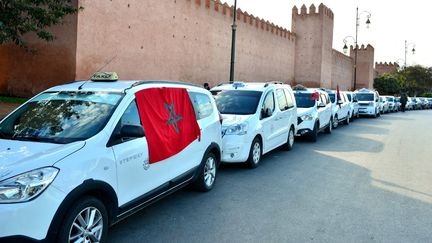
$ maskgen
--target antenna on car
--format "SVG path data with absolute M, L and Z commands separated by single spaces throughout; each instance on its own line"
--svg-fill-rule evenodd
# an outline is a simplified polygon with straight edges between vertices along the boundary
M 117 54 L 114 56 L 100 68 L 95 72 L 95 73 L 99 72 L 108 65 L 114 60 L 117 58 Z M 89 82 L 88 80 L 86 81 L 78 87 L 78 90 L 82 90 L 83 86 L 88 82 Z

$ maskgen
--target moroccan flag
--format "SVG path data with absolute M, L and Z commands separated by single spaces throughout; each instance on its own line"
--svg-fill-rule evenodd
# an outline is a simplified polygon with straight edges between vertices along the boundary
M 192 103 L 189 97 L 187 90 L 183 88 L 151 88 L 140 91 L 135 94 L 140 118 L 144 128 L 149 148 L 149 163 L 155 163 L 164 160 L 180 152 L 195 140 L 200 137 L 200 129 L 198 125 Z
M 336 104 L 339 104 L 340 107 L 342 105 L 338 103 L 340 102 L 338 101 L 342 101 L 340 93 L 339 85 L 337 85 L 337 92 L 336 97 L 337 95 L 336 99 L 337 97 Z

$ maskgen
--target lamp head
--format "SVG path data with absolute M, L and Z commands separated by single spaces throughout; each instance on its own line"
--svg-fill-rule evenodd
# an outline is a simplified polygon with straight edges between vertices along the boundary
M 369 28 L 371 23 L 370 18 L 368 18 L 366 22 L 367 29 L 368 28 Z
M 412 54 L 414 55 L 416 51 L 414 47 L 412 50 Z
M 347 54 L 348 51 L 348 47 L 345 42 L 343 49 L 344 54 Z

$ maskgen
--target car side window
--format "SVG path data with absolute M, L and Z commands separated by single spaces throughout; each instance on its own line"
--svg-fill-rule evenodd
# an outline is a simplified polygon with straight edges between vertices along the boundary
M 323 94 L 320 95 L 321 102 L 325 105 L 329 104 L 328 103 L 327 97 Z
M 277 89 L 276 91 L 276 95 L 278 103 L 278 106 L 281 111 L 284 111 L 288 109 L 288 106 L 286 97 L 284 92 L 283 89 Z
M 272 91 L 268 93 L 265 98 L 263 105 L 263 109 L 265 110 L 270 109 L 272 111 L 276 110 L 275 109 L 275 105 L 273 91 Z
M 126 125 L 131 125 L 142 126 L 141 121 L 138 110 L 137 105 L 135 100 L 133 100 L 123 114 L 119 122 L 121 126 Z
M 190 97 L 194 108 L 197 120 L 203 119 L 210 116 L 213 112 L 213 106 L 212 104 L 209 96 L 205 94 L 194 92 L 189 92 Z
M 287 103 L 288 109 L 293 108 L 294 106 L 294 101 L 293 101 L 294 99 L 290 92 L 286 89 L 284 89 L 286 100 L 287 98 Z

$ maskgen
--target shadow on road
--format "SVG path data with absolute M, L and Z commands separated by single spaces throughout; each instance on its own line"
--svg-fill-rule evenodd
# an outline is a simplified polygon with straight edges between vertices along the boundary
M 307 242 L 430 242 L 432 238 L 431 224 L 432 212 L 432 204 L 374 186 L 370 170 L 345 160 L 322 154 L 316 151 L 318 147 L 322 150 L 378 152 L 382 150 L 371 148 L 384 146 L 375 141 L 341 133 L 336 136 L 321 135 L 317 144 L 303 142 L 296 143 L 293 151 L 289 152 L 277 150 L 264 156 L 260 167 L 251 171 L 240 164 L 223 165 L 219 171 L 216 187 L 210 193 L 200 193 L 187 189 L 182 190 L 123 221 L 111 229 L 109 236 L 110 242 L 272 242 Z M 353 145 L 346 143 L 347 139 L 356 141 L 359 145 L 350 150 Z M 413 189 L 403 188 L 414 193 L 420 193 Z M 364 144 L 373 144 L 365 148 Z

